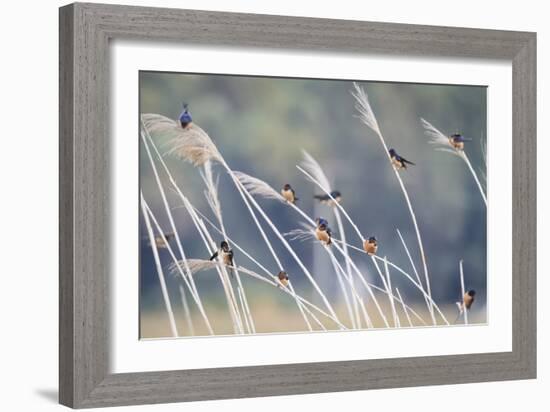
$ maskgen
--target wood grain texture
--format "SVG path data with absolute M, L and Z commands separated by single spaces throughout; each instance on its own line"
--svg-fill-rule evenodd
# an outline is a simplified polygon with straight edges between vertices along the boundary
M 336 391 L 534 378 L 536 373 L 536 36 L 532 33 L 274 16 L 76 3 L 60 9 L 60 353 L 60 403 L 75 408 L 296 394 Z M 188 44 L 238 46 L 355 53 L 401 54 L 440 57 L 506 59 L 513 63 L 513 234 L 516 246 L 513 258 L 513 351 L 502 353 L 321 363 L 125 374 L 109 374 L 108 308 L 109 286 L 109 134 L 109 41 L 113 39 L 127 39 L 182 42 Z

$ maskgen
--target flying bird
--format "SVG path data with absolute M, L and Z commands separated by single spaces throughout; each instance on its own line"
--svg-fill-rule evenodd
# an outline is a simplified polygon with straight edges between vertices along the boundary
M 287 185 L 286 183 L 281 191 L 282 196 L 284 197 L 287 202 L 294 204 L 300 198 L 296 197 L 295 191 L 291 186 L 291 185 L 287 183 Z
M 179 121 L 183 129 L 186 129 L 191 125 L 192 121 L 192 117 L 188 109 L 188 105 L 187 103 L 183 103 L 183 110 L 179 117 Z
M 330 228 L 328 227 L 328 223 L 325 219 L 321 218 L 317 218 L 316 220 L 318 223 L 316 230 L 316 236 L 319 241 L 324 244 L 328 246 L 332 243 L 331 237 L 332 233 Z
M 289 278 L 288 274 L 284 271 L 280 271 L 278 274 L 278 278 L 281 284 L 285 287 L 287 287 L 289 283 Z
M 373 236 L 372 236 L 365 240 L 363 245 L 364 249 L 370 257 L 376 254 L 378 248 L 377 239 Z
M 391 158 L 391 161 L 396 170 L 403 169 L 407 169 L 407 164 L 411 165 L 415 165 L 414 163 L 397 154 L 396 150 L 392 148 L 390 149 L 389 150 L 389 154 Z
M 334 201 L 335 201 L 339 203 L 341 202 L 342 198 L 341 192 L 335 190 L 330 193 L 330 197 L 328 194 L 315 195 L 314 198 L 320 201 L 321 203 L 329 205 L 333 205 Z
M 449 141 L 452 146 L 457 150 L 461 151 L 464 150 L 465 141 L 470 141 L 473 139 L 466 138 L 461 135 L 462 134 L 456 133 L 449 136 Z
M 233 266 L 233 260 L 234 254 L 232 249 L 230 249 L 229 244 L 225 240 L 220 243 L 220 249 L 213 254 L 210 258 L 209 260 L 212 261 L 217 258 L 221 258 L 222 263 L 227 266 Z M 231 269 L 231 273 L 233 276 L 233 269 Z

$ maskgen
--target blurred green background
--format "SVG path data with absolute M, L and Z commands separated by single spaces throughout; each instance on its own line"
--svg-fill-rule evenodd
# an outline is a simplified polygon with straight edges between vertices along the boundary
M 421 275 L 422 267 L 414 230 L 406 204 L 377 136 L 356 118 L 351 81 L 140 72 L 140 113 L 159 113 L 176 120 L 184 102 L 189 104 L 194 121 L 210 135 L 230 167 L 264 180 L 278 190 L 286 183 L 291 183 L 300 199 L 298 205 L 312 217 L 322 216 L 328 219 L 333 231 L 337 232 L 332 210 L 316 203 L 312 196 L 319 192 L 295 167 L 301 162 L 303 148 L 315 157 L 331 180 L 334 188 L 342 192 L 344 206 L 365 235 L 375 235 L 379 242 L 379 254 L 413 273 L 396 231 L 402 232 Z M 467 143 L 466 151 L 479 176 L 485 173 L 480 142 L 486 138 L 486 87 L 372 82 L 362 82 L 387 143 L 416 165 L 401 173 L 416 213 L 424 243 L 434 299 L 448 310 L 449 320 L 453 321 L 457 313 L 454 304 L 460 297 L 459 260 L 463 258 L 467 288 L 476 290 L 478 296 L 469 321 L 486 322 L 486 209 L 473 179 L 462 160 L 450 154 L 434 151 L 423 131 L 419 117 L 425 118 L 445 134 L 460 132 L 474 140 Z M 276 274 L 277 268 L 232 183 L 222 168 L 214 167 L 220 175 L 220 197 L 229 236 Z M 258 317 L 257 332 L 282 332 L 303 330 L 304 326 L 292 301 L 281 293 L 254 280 L 244 279 L 252 311 Z M 141 216 L 140 264 L 141 337 L 167 336 L 169 332 L 158 279 Z M 295 241 L 291 243 L 329 298 L 340 308 L 342 299 L 330 262 L 319 244 Z M 230 325 L 221 286 L 215 272 L 205 272 L 197 276 L 199 291 L 216 331 L 230 334 Z M 198 168 L 166 155 L 168 167 L 191 202 L 210 218 L 215 219 L 206 204 Z M 167 192 L 187 256 L 191 258 L 209 258 L 204 246 L 176 194 Z M 147 156 L 141 146 L 140 163 L 141 187 L 145 197 L 162 226 L 168 231 L 169 226 Z M 273 242 L 299 294 L 319 304 L 318 298 L 296 264 L 273 235 Z M 298 227 L 298 215 L 283 204 L 259 198 L 260 203 L 283 233 Z M 392 280 L 409 304 L 420 311 L 425 303 L 422 297 L 399 273 L 393 272 Z M 179 280 L 169 275 L 168 286 L 182 335 L 186 333 L 178 290 Z M 371 262 L 364 254 L 351 255 L 372 283 L 380 284 Z M 361 247 L 350 226 L 345 224 L 348 242 Z M 160 136 L 154 136 L 162 153 L 167 151 L 166 141 Z M 252 263 L 237 254 L 239 264 L 255 269 Z M 168 252 L 160 251 L 164 265 L 171 263 Z M 198 334 L 202 330 L 197 317 Z

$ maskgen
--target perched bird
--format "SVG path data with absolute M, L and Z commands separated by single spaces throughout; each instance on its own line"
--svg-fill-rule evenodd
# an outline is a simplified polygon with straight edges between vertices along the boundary
M 286 183 L 281 191 L 282 196 L 284 197 L 286 201 L 293 204 L 298 200 L 300 200 L 296 196 L 295 192 L 291 185 L 287 183 L 287 185 Z
M 395 149 L 391 148 L 390 150 L 389 148 L 389 154 L 391 158 L 391 161 L 396 170 L 402 169 L 406 169 L 407 168 L 407 164 L 414 165 L 416 165 L 415 164 L 406 159 L 396 153 Z
M 190 113 L 188 109 L 188 104 L 184 103 L 183 104 L 183 110 L 179 117 L 179 121 L 183 129 L 187 129 L 191 124 L 192 122 L 192 118 Z
M 328 246 L 332 243 L 331 237 L 332 233 L 330 228 L 328 227 L 328 223 L 325 219 L 321 218 L 316 219 L 318 223 L 316 230 L 316 236 L 320 242 L 321 241 L 324 244 Z
M 220 257 L 223 264 L 227 266 L 233 266 L 233 258 L 234 254 L 232 249 L 229 248 L 229 245 L 225 240 L 220 243 L 220 249 L 213 254 L 210 258 L 209 260 L 211 261 L 219 257 Z M 231 274 L 233 274 L 233 270 L 231 268 Z
M 461 135 L 462 134 L 456 133 L 449 136 L 449 141 L 452 146 L 457 150 L 461 150 L 460 151 L 464 150 L 464 142 L 466 141 L 470 141 L 473 139 L 466 138 Z
M 459 309 L 460 314 L 462 314 L 466 308 L 466 311 L 470 309 L 474 301 L 476 293 L 475 290 L 469 290 L 464 294 L 462 302 L 456 302 L 457 305 Z
M 278 274 L 278 278 L 281 284 L 285 287 L 287 287 L 289 282 L 289 278 L 288 274 L 284 271 L 280 271 Z
M 164 236 L 159 235 L 154 238 L 154 241 L 157 248 L 161 249 L 165 249 L 168 247 L 167 243 L 171 241 L 174 237 L 174 233 L 167 233 L 163 235 Z
M 372 236 L 365 240 L 363 245 L 364 249 L 367 253 L 367 254 L 371 256 L 376 254 L 378 247 L 377 243 L 377 239 L 373 236 Z
M 342 196 L 340 192 L 335 190 L 330 193 L 330 196 L 326 194 L 319 195 L 315 195 L 314 198 L 320 201 L 321 203 L 331 205 L 334 203 L 333 198 L 336 202 L 340 203 L 342 199 Z

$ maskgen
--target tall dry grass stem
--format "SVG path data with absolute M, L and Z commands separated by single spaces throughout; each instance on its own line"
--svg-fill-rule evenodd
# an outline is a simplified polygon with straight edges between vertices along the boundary
M 421 118 L 421 122 L 425 130 L 426 135 L 430 138 L 429 144 L 437 146 L 435 150 L 453 154 L 462 159 L 467 166 L 478 188 L 486 207 L 487 207 L 487 199 L 486 194 L 480 181 L 465 151 L 453 147 L 449 141 L 449 137 L 445 135 L 425 119 Z M 483 158 L 486 159 L 486 148 L 484 148 L 482 142 L 482 150 Z
M 145 207 L 145 201 L 140 190 L 141 208 L 150 242 L 154 258 L 164 303 L 167 313 L 171 332 L 173 337 L 178 337 L 179 335 L 169 295 L 167 288 L 163 270 L 155 240 L 155 238 L 149 218 L 149 215 Z
M 165 211 L 167 216 L 182 260 L 185 261 L 186 257 L 179 234 L 177 227 L 173 218 L 171 210 L 165 193 L 164 188 L 157 170 L 147 139 L 148 138 L 156 151 L 154 144 L 148 131 L 145 129 L 141 136 L 147 154 L 161 197 Z M 209 334 L 213 335 L 214 333 L 209 320 L 207 316 L 192 276 L 189 276 L 185 282 L 190 291 L 193 298 L 205 323 Z M 164 231 L 163 233 L 158 234 L 163 237 L 164 242 L 170 250 L 170 253 L 172 253 L 169 243 L 164 237 Z M 156 155 L 160 155 L 158 151 Z M 176 260 L 177 262 L 177 258 L 173 257 Z M 182 273 L 183 278 L 185 278 Z
M 468 326 L 468 310 L 465 305 L 464 298 L 464 297 L 466 293 L 464 277 L 463 264 L 463 260 L 461 259 L 459 263 L 460 278 L 461 284 L 461 290 L 462 294 L 461 297 L 463 314 L 464 320 L 464 324 Z
M 370 105 L 367 93 L 358 84 L 354 82 L 354 89 L 356 90 L 351 92 L 356 101 L 356 110 L 358 111 L 360 120 L 377 134 L 384 150 L 390 166 L 394 172 L 401 189 L 410 213 L 413 224 L 416 234 L 423 266 L 427 292 L 431 298 L 431 288 L 427 263 L 420 231 L 414 210 L 406 188 L 398 170 L 393 165 L 389 151 L 373 111 Z M 434 313 L 434 308 L 430 304 L 430 314 L 434 325 L 437 324 Z

